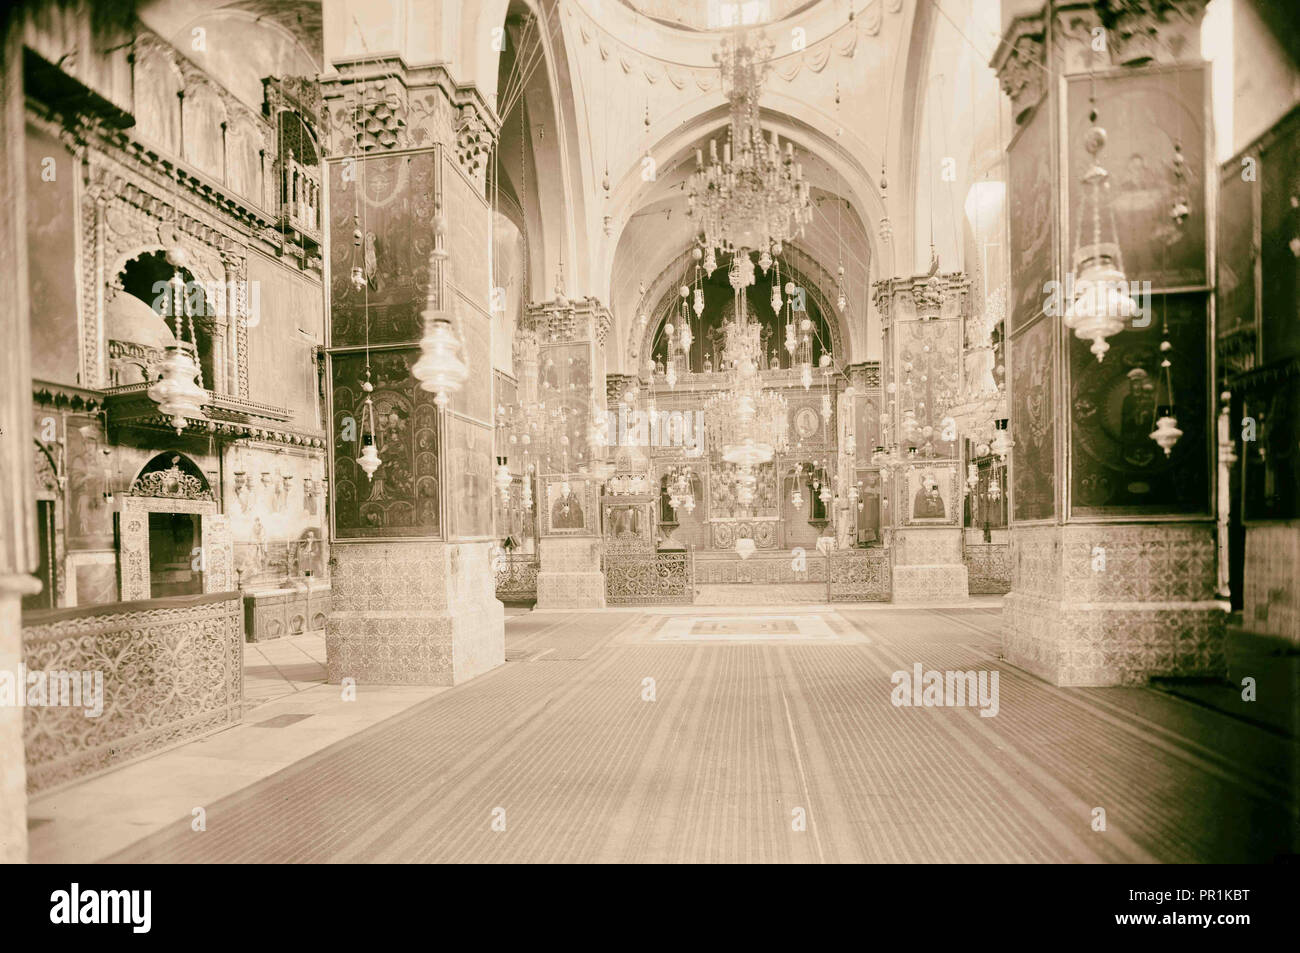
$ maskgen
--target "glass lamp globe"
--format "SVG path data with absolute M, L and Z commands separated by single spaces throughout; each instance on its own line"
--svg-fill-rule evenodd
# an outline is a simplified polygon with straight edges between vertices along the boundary
M 434 315 L 431 320 L 426 320 L 426 331 L 420 343 L 421 357 L 412 368 L 412 373 L 421 383 L 422 389 L 436 393 L 438 406 L 445 407 L 448 394 L 458 391 L 468 377 L 469 369 L 464 356 L 463 344 L 445 315 Z M 426 319 L 431 316 L 426 311 Z
M 375 473 L 382 463 L 377 451 L 372 434 L 365 434 L 362 438 L 362 454 L 356 461 L 368 478 L 372 480 Z

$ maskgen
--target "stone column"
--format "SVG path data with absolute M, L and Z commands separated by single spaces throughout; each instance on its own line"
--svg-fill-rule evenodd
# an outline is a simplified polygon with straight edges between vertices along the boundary
M 943 417 L 943 410 L 953 402 L 959 388 L 962 322 L 969 305 L 969 281 L 962 274 L 948 274 L 887 279 L 875 283 L 875 294 L 884 334 L 885 413 L 889 416 L 890 443 L 896 443 L 907 463 L 895 473 L 883 475 L 890 504 L 881 521 L 892 529 L 894 549 L 893 601 L 897 603 L 948 602 L 968 599 L 967 570 L 963 562 L 961 542 L 960 443 L 955 426 Z
M 539 332 L 539 397 L 547 427 L 545 446 L 539 453 L 538 518 L 540 561 L 537 608 L 604 608 L 605 584 L 601 563 L 600 480 L 589 475 L 594 458 L 604 457 L 603 448 L 592 448 L 590 438 L 593 411 L 605 409 L 605 339 L 611 322 L 608 310 L 592 298 L 571 302 L 557 288 L 557 300 L 530 310 L 529 320 Z
M 473 85 L 450 75 L 436 50 L 404 49 L 376 58 L 365 49 L 391 50 L 394 36 L 404 43 L 437 39 L 409 24 L 439 21 L 436 3 L 395 4 L 394 23 L 379 14 L 354 15 L 351 2 L 326 1 L 326 24 L 366 22 L 367 35 L 327 30 L 323 95 L 333 131 L 328 169 L 329 367 L 333 608 L 327 620 L 327 671 L 330 682 L 454 685 L 504 663 L 504 609 L 496 597 L 490 554 L 495 542 L 493 472 L 494 405 L 489 297 L 490 215 L 482 168 L 459 161 L 457 114 L 469 110 L 494 129 L 495 118 Z M 470 375 L 442 408 L 414 376 L 426 307 L 449 315 L 463 342 Z M 369 364 L 380 467 L 368 478 L 357 463 L 364 437 L 372 434 L 361 386 Z M 445 220 L 445 262 L 431 265 L 437 216 Z M 350 281 L 353 267 L 362 268 L 362 288 Z M 365 234 L 360 250 L 353 244 L 354 227 Z
M 1004 602 L 1004 652 L 1010 661 L 1060 685 L 1141 684 L 1153 676 L 1223 675 L 1223 607 L 1214 600 L 1215 556 L 1207 329 L 1209 325 L 1206 182 L 1210 171 L 1207 78 L 1197 39 L 1204 0 L 1136 2 L 1107 10 L 1102 21 L 1090 3 L 1058 3 L 1008 19 L 994 67 L 1012 101 L 1016 127 L 1007 150 L 1011 278 L 1007 320 L 1011 451 L 1009 467 L 1012 587 Z M 1083 256 L 1078 256 L 1084 174 L 1091 163 L 1083 144 L 1090 128 L 1090 93 L 1107 137 L 1099 161 L 1111 173 L 1109 195 L 1126 276 L 1142 311 L 1110 337 L 1101 360 L 1062 321 Z M 1168 456 L 1152 439 L 1156 404 L 1173 404 L 1183 436 Z M 1175 144 L 1186 161 L 1188 215 L 1175 222 Z M 1172 353 L 1173 396 L 1167 397 L 1160 361 Z
M 22 20 L 8 15 L 0 25 L 4 37 L 0 46 L 0 264 L 4 271 L 0 286 L 0 331 L 7 346 L 0 350 L 0 502 L 3 506 L 0 535 L 0 670 L 16 678 L 22 658 L 21 597 L 40 590 L 40 584 L 31 574 L 37 563 L 32 465 L 32 420 L 24 146 L 25 122 L 22 66 Z M 27 799 L 22 707 L 0 706 L 0 863 L 21 863 L 27 860 Z

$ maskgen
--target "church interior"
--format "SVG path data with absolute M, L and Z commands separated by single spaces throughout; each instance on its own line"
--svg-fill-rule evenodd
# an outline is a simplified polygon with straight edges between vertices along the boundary
M 4 12 L 0 88 L 0 441 L 0 857 L 8 862 L 99 861 L 1259 862 L 1296 854 L 1300 658 L 1300 14 L 1284 0 L 30 0 Z M 303 802 L 335 812 L 311 833 L 276 822 L 272 805 Z

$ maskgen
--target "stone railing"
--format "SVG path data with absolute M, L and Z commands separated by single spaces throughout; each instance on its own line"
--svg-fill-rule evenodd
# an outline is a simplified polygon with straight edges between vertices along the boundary
M 968 571 L 968 590 L 970 594 L 1005 594 L 1011 590 L 1011 563 L 1009 543 L 974 543 L 966 541 L 963 548 L 963 559 Z
M 523 602 L 537 600 L 537 576 L 540 566 L 539 557 L 535 554 L 524 554 L 514 553 L 502 556 L 496 565 L 495 578 L 495 586 L 496 598 L 503 602 Z
M 241 600 L 237 591 L 27 613 L 23 620 L 24 674 L 44 673 L 37 678 L 47 686 L 47 701 L 37 705 L 28 690 L 24 721 L 28 791 L 34 793 L 89 775 L 240 721 L 243 689 L 243 634 Z M 54 686 L 61 685 L 61 707 L 52 706 Z
M 694 600 L 692 553 L 670 552 L 606 554 L 604 559 L 607 605 L 658 605 L 691 604 Z
M 827 596 L 829 602 L 853 602 L 890 601 L 892 594 L 892 577 L 891 550 L 882 548 L 832 550 L 827 557 L 828 567 Z

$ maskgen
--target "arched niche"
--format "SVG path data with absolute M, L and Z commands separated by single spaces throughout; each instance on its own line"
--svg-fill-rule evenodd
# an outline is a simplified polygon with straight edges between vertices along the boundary
M 671 315 L 675 322 L 680 311 L 680 285 L 687 284 L 694 288 L 694 263 L 689 248 L 660 273 L 647 291 L 645 300 L 657 302 L 653 310 L 646 312 L 649 319 L 643 327 L 638 316 L 629 327 L 626 350 L 628 372 L 641 376 L 645 373 L 647 358 L 653 360 L 656 349 L 662 349 L 664 325 Z M 807 310 L 822 333 L 814 350 L 814 362 L 823 349 L 829 349 L 838 363 L 843 364 L 851 358 L 845 348 L 849 337 L 841 314 L 827 297 L 825 286 L 833 287 L 830 277 L 816 263 L 792 249 L 780 262 L 782 299 L 786 298 L 784 287 L 789 280 L 804 291 Z M 733 295 L 726 276 L 729 257 L 721 256 L 717 270 L 707 284 L 705 319 L 710 315 L 710 305 L 720 308 L 719 317 L 730 317 L 730 310 L 723 300 Z M 755 264 L 756 282 L 746 290 L 752 313 L 769 324 L 773 318 L 770 302 L 770 278 Z M 774 325 L 772 344 L 778 348 L 783 367 L 790 359 L 782 343 L 784 317 Z M 710 346 L 700 347 L 708 338 L 701 336 L 691 350 L 698 355 L 691 368 L 699 371 L 704 352 L 713 350 Z M 791 259 L 799 259 L 800 267 L 791 264 Z M 714 370 L 720 369 L 714 354 Z M 813 269 L 820 270 L 821 274 L 809 274 Z M 693 305 L 693 291 L 687 305 Z
M 181 104 L 179 95 L 184 87 L 183 77 L 167 53 L 150 38 L 140 37 L 135 44 L 133 69 L 134 115 L 136 122 L 133 133 L 157 148 L 165 154 L 180 155 L 181 135 Z
M 175 270 L 166 260 L 166 252 L 160 248 L 144 249 L 119 264 L 110 285 L 105 306 L 109 380 L 111 387 L 148 380 L 147 370 L 153 362 L 162 356 L 162 349 L 175 340 L 173 318 L 163 316 L 164 310 L 159 298 L 167 288 Z M 220 299 L 225 290 L 224 281 L 208 276 L 211 272 L 196 265 L 197 272 L 187 267 L 180 268 L 186 295 L 194 314 L 191 319 L 203 386 L 210 390 L 218 390 L 215 379 L 214 350 L 217 315 L 227 305 Z

